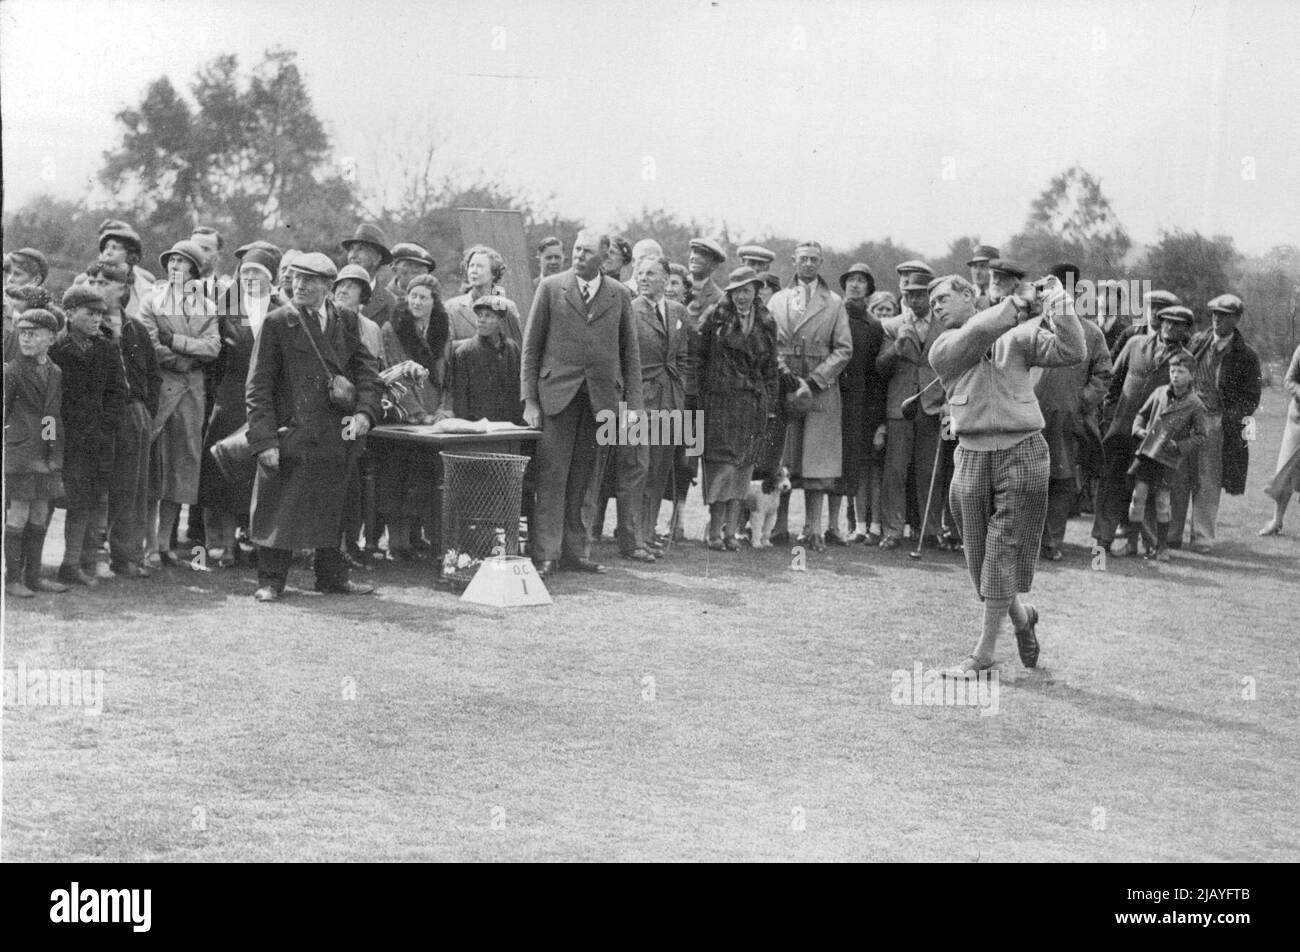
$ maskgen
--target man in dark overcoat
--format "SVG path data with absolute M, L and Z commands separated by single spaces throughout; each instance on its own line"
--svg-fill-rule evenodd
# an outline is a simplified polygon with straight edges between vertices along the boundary
M 309 253 L 296 258 L 292 266 L 293 302 L 268 314 L 254 345 L 246 391 L 250 448 L 259 460 L 253 491 L 250 536 L 258 548 L 258 601 L 277 600 L 283 592 L 294 550 L 315 549 L 316 590 L 340 594 L 369 594 L 374 588 L 350 581 L 339 543 L 349 467 L 360 440 L 380 417 L 381 386 L 376 361 L 360 340 L 357 315 L 327 299 L 337 269 L 325 254 Z M 355 388 L 354 407 L 338 407 L 331 399 L 331 378 L 343 375 Z

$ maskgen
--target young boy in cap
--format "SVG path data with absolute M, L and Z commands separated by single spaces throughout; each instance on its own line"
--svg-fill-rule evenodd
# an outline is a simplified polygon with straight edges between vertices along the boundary
M 64 293 L 63 304 L 68 320 L 67 334 L 50 349 L 49 356 L 62 370 L 62 393 L 61 416 L 68 440 L 64 455 L 64 480 L 66 510 L 64 560 L 59 572 L 60 581 L 90 586 L 96 585 L 96 577 L 112 577 L 110 572 L 96 568 L 94 536 L 101 510 L 107 508 L 108 489 L 112 471 L 113 441 L 122 415 L 126 394 L 123 367 L 117 350 L 100 325 L 109 310 L 104 298 L 91 288 L 74 286 Z
M 1171 517 L 1171 479 L 1180 462 L 1205 442 L 1208 429 L 1208 417 L 1204 404 L 1193 388 L 1196 360 L 1187 350 L 1180 350 L 1169 357 L 1169 383 L 1155 388 L 1133 420 L 1132 431 L 1133 438 L 1140 441 L 1128 472 L 1135 480 L 1129 511 L 1130 523 L 1140 524 L 1146 509 L 1149 492 L 1154 488 L 1156 503 L 1156 543 L 1154 558 L 1160 561 L 1169 561 L 1167 543 Z
M 113 441 L 112 462 L 105 519 L 110 556 L 109 568 L 114 574 L 129 577 L 146 577 L 151 573 L 143 566 L 148 509 L 149 460 L 153 417 L 157 411 L 161 382 L 161 373 L 156 352 L 146 327 L 125 309 L 133 296 L 130 274 L 124 266 L 107 263 L 101 259 L 86 269 L 87 285 L 104 296 L 108 307 L 104 322 L 106 333 L 117 346 L 124 372 L 125 398 Z
M 42 551 L 52 502 L 64 494 L 61 477 L 64 447 L 64 428 L 60 419 L 62 371 L 48 357 L 57 329 L 57 319 L 45 309 L 29 309 L 17 318 L 14 331 L 19 350 L 13 359 L 5 361 L 3 398 L 5 439 L 4 464 L 6 507 L 4 550 L 7 594 L 13 597 L 33 598 L 35 591 L 64 592 L 68 587 L 40 577 Z
M 473 306 L 477 331 L 476 336 L 454 343 L 448 370 L 448 385 L 444 393 L 444 407 L 458 418 L 469 420 L 485 419 L 523 424 L 522 412 L 523 406 L 519 398 L 520 349 L 504 332 L 503 323 L 508 312 L 507 300 L 496 296 L 487 296 L 478 299 Z

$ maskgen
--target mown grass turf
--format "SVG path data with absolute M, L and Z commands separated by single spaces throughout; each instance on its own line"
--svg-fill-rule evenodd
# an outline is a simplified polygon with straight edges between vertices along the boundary
M 999 712 L 893 704 L 891 672 L 948 665 L 969 651 L 980 615 L 960 555 L 833 549 L 794 572 L 789 550 L 714 554 L 692 541 L 651 568 L 619 560 L 610 542 L 599 546 L 608 576 L 558 576 L 553 607 L 507 611 L 470 606 L 429 585 L 431 565 L 380 567 L 377 597 L 347 599 L 297 591 L 276 606 L 254 604 L 252 573 L 166 571 L 147 581 L 107 581 L 96 590 L 8 603 L 4 668 L 85 668 L 105 671 L 104 712 L 8 706 L 3 715 L 3 860 L 940 860 L 1293 860 L 1300 858 L 1294 815 L 1298 752 L 1296 657 L 1300 509 L 1282 538 L 1256 539 L 1269 507 L 1259 490 L 1272 470 L 1285 409 L 1281 393 L 1270 390 L 1261 411 L 1248 495 L 1224 498 L 1217 554 L 1180 553 L 1167 565 L 1110 558 L 1104 571 L 1091 571 L 1085 519 L 1071 522 L 1066 562 L 1041 565 L 1031 600 L 1042 610 L 1040 670 L 1021 669 L 1009 630 L 1000 646 Z M 701 509 L 693 498 L 688 525 L 698 539 Z M 45 562 L 58 564 L 57 522 Z M 310 576 L 298 569 L 291 584 L 310 588 Z

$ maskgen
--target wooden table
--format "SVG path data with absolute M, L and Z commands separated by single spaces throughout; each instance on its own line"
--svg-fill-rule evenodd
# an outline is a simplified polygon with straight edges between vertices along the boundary
M 393 457 L 398 457 L 404 465 L 426 468 L 433 476 L 433 498 L 429 501 L 433 524 L 428 527 L 439 567 L 437 577 L 441 578 L 441 560 L 444 550 L 441 517 L 445 482 L 441 452 L 500 453 L 529 456 L 541 434 L 541 430 L 521 428 L 488 433 L 435 433 L 432 425 L 399 424 L 374 427 L 367 436 L 367 453 L 373 458 L 365 485 L 365 516 L 371 526 L 377 517 L 374 474 L 380 462 L 394 462 Z

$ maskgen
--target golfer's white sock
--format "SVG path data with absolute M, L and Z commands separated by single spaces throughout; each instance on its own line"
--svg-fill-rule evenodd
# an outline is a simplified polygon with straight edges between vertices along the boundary
M 984 604 L 983 632 L 972 653 L 979 663 L 986 663 L 993 660 L 998 636 L 1004 620 L 1007 616 L 1010 603 L 1010 599 L 999 599 L 987 598 Z
M 1008 612 L 1014 626 L 1018 628 L 1025 626 L 1029 619 L 1028 610 L 1017 594 L 1011 598 Z

